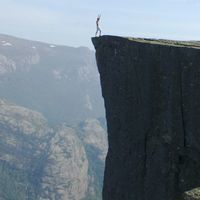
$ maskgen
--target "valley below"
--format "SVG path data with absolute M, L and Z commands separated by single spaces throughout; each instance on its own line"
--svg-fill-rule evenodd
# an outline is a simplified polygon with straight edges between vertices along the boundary
M 99 79 L 94 56 L 94 52 L 84 47 L 77 48 L 61 46 L 25 40 L 5 35 L 0 35 L 0 186 L 0 199 L 7 200 L 102 200 L 101 193 L 103 182 L 104 164 L 108 146 L 107 139 L 106 122 L 105 122 L 103 101 L 101 95 Z

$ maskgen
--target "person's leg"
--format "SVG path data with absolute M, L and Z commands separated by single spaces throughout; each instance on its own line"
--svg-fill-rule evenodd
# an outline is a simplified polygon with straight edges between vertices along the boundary
M 95 34 L 95 37 L 97 37 L 98 31 L 98 27 Z
M 97 33 L 99 33 L 99 36 L 101 36 L 101 30 L 98 26 Z
M 99 32 L 99 36 L 101 36 L 101 30 L 98 26 L 95 34 L 95 36 L 96 38 Z
M 99 36 L 101 36 L 101 29 L 99 27 Z

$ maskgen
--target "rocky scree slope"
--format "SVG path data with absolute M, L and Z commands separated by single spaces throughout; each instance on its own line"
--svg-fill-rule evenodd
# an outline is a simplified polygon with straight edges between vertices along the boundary
M 196 199 L 195 195 L 188 197 L 181 195 L 186 191 L 200 186 L 200 94 L 200 47 L 198 42 L 187 42 L 160 40 L 133 38 L 125 38 L 113 36 L 103 36 L 96 38 L 92 38 L 96 51 L 96 59 L 101 79 L 102 93 L 105 103 L 108 129 L 109 149 L 106 161 L 103 194 L 103 200 L 161 200 Z

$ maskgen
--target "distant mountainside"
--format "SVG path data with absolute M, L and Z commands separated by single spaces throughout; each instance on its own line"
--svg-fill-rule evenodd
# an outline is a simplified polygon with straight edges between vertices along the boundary
M 0 97 L 5 98 L 16 103 L 17 104 L 41 112 L 48 120 L 52 124 L 63 122 L 70 124 L 79 122 L 88 118 L 95 118 L 104 116 L 104 109 L 101 95 L 99 79 L 94 54 L 94 52 L 84 47 L 76 48 L 31 41 L 0 34 Z
M 9 102 L 0 98 L 0 186 L 0 200 L 26 200 L 24 199 L 34 200 L 101 200 L 101 193 L 103 174 L 105 156 L 107 151 L 107 135 L 102 125 L 102 121 L 94 119 L 87 120 L 81 123 L 76 128 L 71 128 L 63 124 L 53 129 L 49 127 L 47 121 L 41 113 L 25 108 Z
M 94 52 L 85 47 L 76 48 L 31 41 L 0 34 L 0 200 L 73 200 L 102 200 L 101 193 L 103 181 L 104 167 L 104 162 L 108 147 L 107 140 L 106 125 L 104 115 L 104 108 L 100 88 L 99 77 L 94 56 Z

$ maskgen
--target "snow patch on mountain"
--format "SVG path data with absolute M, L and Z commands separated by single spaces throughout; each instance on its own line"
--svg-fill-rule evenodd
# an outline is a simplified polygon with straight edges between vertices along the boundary
M 4 41 L 2 41 L 2 46 L 13 46 L 11 43 Z

